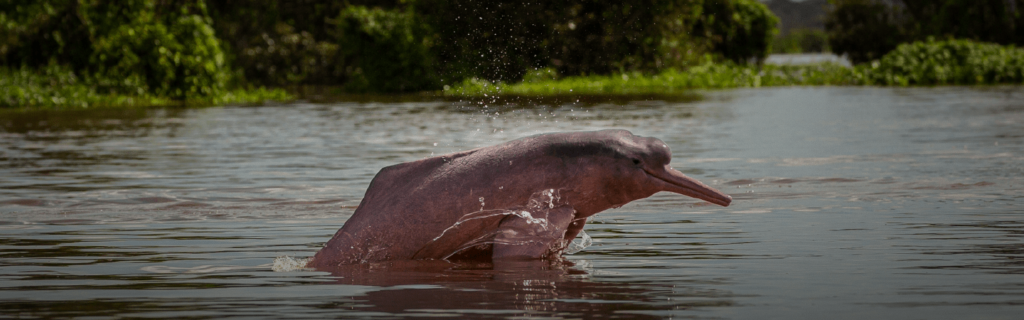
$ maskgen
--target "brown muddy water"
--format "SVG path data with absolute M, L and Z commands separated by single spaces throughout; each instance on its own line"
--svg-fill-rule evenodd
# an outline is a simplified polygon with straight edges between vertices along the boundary
M 942 319 L 1020 319 L 1024 313 L 1024 95 L 1022 87 L 889 89 L 825 87 L 718 91 L 697 102 L 647 101 L 550 105 L 497 105 L 491 102 L 303 103 L 255 107 L 19 113 L 0 113 L 0 315 L 4 318 L 501 318 Z M 270 267 L 279 256 L 303 258 L 313 255 L 350 216 L 375 172 L 386 165 L 493 144 L 540 132 L 619 128 L 665 140 L 673 151 L 673 167 L 735 196 L 733 206 L 722 208 L 674 194 L 662 194 L 595 215 L 585 229 L 594 245 L 566 258 L 575 265 L 538 263 L 451 265 L 443 262 L 363 266 L 333 273 L 307 270 L 275 271 Z

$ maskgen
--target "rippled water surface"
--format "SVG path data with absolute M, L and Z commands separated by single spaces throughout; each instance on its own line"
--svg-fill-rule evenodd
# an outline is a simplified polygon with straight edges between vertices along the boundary
M 1020 319 L 1024 305 L 1024 88 L 790 88 L 712 92 L 699 102 L 650 101 L 511 106 L 490 101 L 454 102 L 295 104 L 255 107 L 0 114 L 0 317 L 43 318 L 93 317 L 202 318 L 392 318 L 409 317 L 542 318 L 913 319 Z M 332 273 L 305 270 L 276 272 L 270 267 L 277 256 L 310 257 L 351 215 L 376 171 L 387 165 L 493 144 L 540 132 L 620 128 L 663 139 L 673 149 L 674 167 L 734 196 L 733 206 L 722 208 L 674 194 L 662 194 L 595 215 L 585 229 L 595 244 L 567 258 L 573 265 L 530 262 L 500 264 L 454 265 L 441 262 L 361 266 Z

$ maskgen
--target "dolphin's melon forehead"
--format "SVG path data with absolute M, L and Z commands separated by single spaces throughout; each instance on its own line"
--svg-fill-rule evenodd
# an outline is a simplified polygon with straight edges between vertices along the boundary
M 620 157 L 625 157 L 622 148 L 618 145 L 596 142 L 567 141 L 548 144 L 544 149 L 546 155 L 554 156 L 562 158 L 589 157 L 597 156 Z
M 630 150 L 640 148 L 646 139 L 636 136 L 625 130 L 601 130 L 603 131 L 559 133 L 538 136 L 543 142 L 541 147 L 546 155 L 561 157 L 579 157 L 606 156 L 620 158 L 639 150 Z

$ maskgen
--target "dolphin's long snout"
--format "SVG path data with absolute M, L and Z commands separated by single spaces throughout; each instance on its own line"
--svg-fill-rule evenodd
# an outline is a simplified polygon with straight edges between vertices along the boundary
M 728 195 L 686 175 L 666 165 L 663 170 L 658 170 L 655 172 L 647 172 L 651 175 L 665 182 L 664 184 L 663 191 L 673 192 L 699 199 L 723 206 L 728 206 L 733 199 Z

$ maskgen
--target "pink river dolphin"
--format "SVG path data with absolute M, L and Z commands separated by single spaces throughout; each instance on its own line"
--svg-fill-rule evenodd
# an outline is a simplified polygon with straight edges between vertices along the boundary
M 727 207 L 733 198 L 670 167 L 671 155 L 669 147 L 659 139 L 637 136 L 625 130 L 603 130 L 591 132 L 554 133 L 531 136 L 496 145 L 403 163 L 383 168 L 374 178 L 355 212 L 306 266 L 316 268 L 397 260 L 524 259 L 557 259 L 579 233 L 590 216 L 663 191 L 676 193 Z

